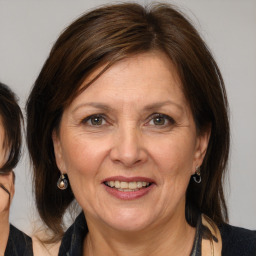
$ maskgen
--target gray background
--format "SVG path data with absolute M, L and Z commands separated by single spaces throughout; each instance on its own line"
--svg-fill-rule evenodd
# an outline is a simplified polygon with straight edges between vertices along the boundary
M 226 192 L 231 224 L 249 228 L 256 229 L 256 170 L 255 166 L 256 130 L 256 18 L 256 0 L 217 0 L 213 1 L 207 0 L 167 1 L 176 4 L 190 17 L 211 49 L 222 72 L 227 88 L 231 111 L 232 142 L 229 169 L 229 178 L 226 183 Z M 54 42 L 60 33 L 68 24 L 82 13 L 100 4 L 110 3 L 110 1 L 93 1 L 51 0 L 47 1 L 31 0 L 0 0 L 0 80 L 8 85 L 16 92 L 20 99 L 20 104 L 23 109 L 31 87 L 39 72 Z M 33 200 L 31 182 L 30 167 L 25 144 L 23 159 L 15 170 L 17 176 L 16 183 L 16 192 L 11 209 L 11 222 L 19 228 L 31 234 L 38 222 Z M 148 3 L 151 1 L 137 1 L 141 3 Z

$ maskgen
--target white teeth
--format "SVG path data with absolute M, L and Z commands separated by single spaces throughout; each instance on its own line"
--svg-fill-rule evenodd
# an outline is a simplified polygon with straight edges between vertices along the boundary
M 137 182 L 129 182 L 129 189 L 136 189 L 137 187 Z
M 142 188 L 143 187 L 143 183 L 141 182 L 137 182 L 137 188 Z
M 119 181 L 115 181 L 114 187 L 119 188 L 120 188 L 120 182 Z
M 129 186 L 130 185 L 126 182 L 122 182 L 121 181 L 120 186 L 122 189 L 127 189 Z
M 108 181 L 106 182 L 105 182 L 108 186 L 116 188 L 121 191 L 135 191 L 141 188 L 149 186 L 150 183 L 148 182 L 142 182 L 140 181 L 136 182 L 132 182 L 116 181 Z

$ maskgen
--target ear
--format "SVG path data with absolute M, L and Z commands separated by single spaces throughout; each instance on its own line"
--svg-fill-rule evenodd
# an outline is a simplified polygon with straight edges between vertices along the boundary
M 196 148 L 194 158 L 194 164 L 192 172 L 192 174 L 194 174 L 197 167 L 199 167 L 202 165 L 205 155 L 207 151 L 209 141 L 211 133 L 211 125 L 209 125 L 203 130 L 205 131 L 200 132 L 197 137 Z
M 61 142 L 56 130 L 55 129 L 52 133 L 52 138 L 54 150 L 55 157 L 57 166 L 61 173 L 66 173 L 66 170 L 65 165 L 63 159 L 63 154 L 61 144 Z

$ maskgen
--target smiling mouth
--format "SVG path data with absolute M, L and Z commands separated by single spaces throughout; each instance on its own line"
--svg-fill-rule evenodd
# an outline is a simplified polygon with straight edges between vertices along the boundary
M 142 181 L 129 182 L 114 180 L 116 181 L 108 181 L 104 182 L 105 185 L 114 189 L 117 189 L 118 191 L 129 192 L 134 192 L 139 190 L 144 189 L 150 186 L 153 183 Z

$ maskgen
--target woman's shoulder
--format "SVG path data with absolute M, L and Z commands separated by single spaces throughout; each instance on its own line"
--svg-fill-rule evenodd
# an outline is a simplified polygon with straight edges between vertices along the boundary
M 21 255 L 28 256 L 33 255 L 32 250 L 32 241 L 31 237 L 30 237 L 23 232 L 16 228 L 15 226 L 11 225 L 10 226 L 10 231 L 6 249 L 5 254 L 6 255 Z
M 256 231 L 254 231 L 243 228 L 232 226 L 228 224 L 223 224 L 219 226 L 219 228 L 222 239 L 222 255 L 231 255 L 236 256 L 234 255 L 245 256 L 256 256 Z

